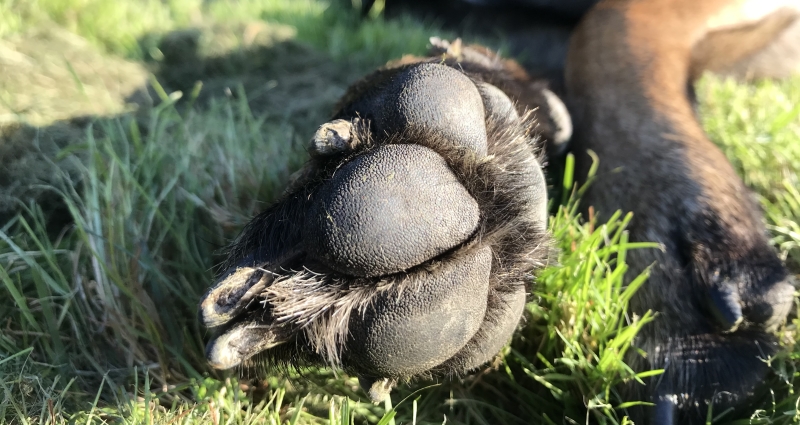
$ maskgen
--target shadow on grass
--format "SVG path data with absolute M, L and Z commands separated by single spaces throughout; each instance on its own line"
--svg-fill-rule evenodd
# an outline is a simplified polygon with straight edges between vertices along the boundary
M 48 80 L 46 86 L 25 78 L 34 69 L 16 68 L 0 79 L 4 98 L 0 127 L 0 160 L 5 165 L 0 171 L 0 212 L 6 221 L 19 209 L 17 199 L 22 198 L 27 203 L 46 195 L 32 186 L 48 183 L 53 165 L 70 167 L 62 162 L 50 163 L 61 149 L 84 140 L 87 128 L 127 117 L 132 114 L 116 112 L 125 109 L 132 110 L 142 129 L 146 130 L 153 106 L 160 103 L 159 95 L 151 84 L 131 85 L 145 82 L 150 72 L 167 93 L 182 92 L 179 109 L 206 108 L 213 102 L 236 100 L 244 95 L 253 116 L 290 128 L 301 139 L 309 138 L 319 124 L 327 120 L 335 102 L 349 84 L 370 68 L 353 69 L 352 64 L 337 62 L 307 45 L 293 40 L 294 32 L 291 27 L 256 22 L 233 27 L 197 28 L 147 36 L 142 41 L 143 46 L 152 45 L 155 38 L 161 41 L 147 50 L 159 60 L 151 60 L 144 66 L 104 57 L 84 42 L 74 42 L 75 36 L 60 32 L 46 36 L 33 35 L 36 44 L 26 40 L 11 46 L 16 55 L 23 58 L 32 57 L 31 66 L 58 69 L 41 77 Z M 101 102 L 92 96 L 106 89 L 114 94 Z M 54 208 L 52 199 L 47 199 L 46 211 Z M 91 72 L 77 72 L 78 67 L 91 69 Z

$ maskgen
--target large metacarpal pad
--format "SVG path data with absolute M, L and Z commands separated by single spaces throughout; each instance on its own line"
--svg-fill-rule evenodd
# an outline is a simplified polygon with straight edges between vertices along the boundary
M 338 272 L 354 276 L 382 276 L 406 270 L 443 253 L 464 242 L 475 232 L 479 219 L 479 208 L 477 203 L 458 180 L 441 156 L 431 149 L 417 145 L 386 145 L 377 148 L 343 165 L 330 180 L 320 187 L 319 195 L 305 217 L 304 236 L 307 252 Z

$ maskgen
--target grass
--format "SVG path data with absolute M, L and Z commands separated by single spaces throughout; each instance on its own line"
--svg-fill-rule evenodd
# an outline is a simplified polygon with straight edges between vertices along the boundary
M 391 22 L 373 18 L 363 23 L 354 8 L 346 13 L 330 13 L 330 3 L 317 0 L 242 0 L 234 2 L 191 0 L 135 0 L 119 2 L 108 0 L 1 0 L 0 5 L 0 37 L 23 32 L 34 26 L 57 24 L 92 41 L 109 53 L 139 59 L 158 54 L 154 50 L 154 36 L 179 28 L 258 20 L 290 26 L 296 31 L 297 38 L 314 46 L 336 59 L 350 58 L 379 64 L 407 53 L 420 53 L 425 46 L 430 35 L 425 26 L 406 18 Z M 334 8 L 345 9 L 343 2 L 333 4 Z
M 617 384 L 657 372 L 634 373 L 621 361 L 635 333 L 651 316 L 626 320 L 627 299 L 646 276 L 623 288 L 626 251 L 643 247 L 626 241 L 628 216 L 621 213 L 605 224 L 577 214 L 578 191 L 555 207 L 550 226 L 561 250 L 558 265 L 541 272 L 526 325 L 494 366 L 461 381 L 418 385 L 398 390 L 393 407 L 368 404 L 354 379 L 324 369 L 250 383 L 208 370 L 203 357 L 204 333 L 195 320 L 197 300 L 211 281 L 219 250 L 249 218 L 280 193 L 290 175 L 305 159 L 303 145 L 349 82 L 392 57 L 423 51 L 428 35 L 440 33 L 431 23 L 373 18 L 362 21 L 351 7 L 317 1 L 242 0 L 238 2 L 75 0 L 0 1 L 1 40 L 29 40 L 40 26 L 57 25 L 92 41 L 96 55 L 146 67 L 156 75 L 149 93 L 155 100 L 130 113 L 116 104 L 86 127 L 73 125 L 64 140 L 49 148 L 46 139 L 59 124 L 43 119 L 26 132 L 30 162 L 53 172 L 38 178 L 40 196 L 18 196 L 9 220 L 0 224 L 0 394 L 0 421 L 23 424 L 120 423 L 140 424 L 241 423 L 310 424 L 393 423 L 625 423 L 624 405 L 614 390 Z M 794 272 L 800 271 L 800 184 L 800 80 L 749 86 L 706 77 L 699 87 L 704 125 L 762 201 L 775 244 Z M 742 423 L 790 423 L 798 419 L 795 369 L 800 362 L 800 349 L 794 349 L 796 319 L 781 331 L 789 351 L 773 362 L 778 377 L 774 400 Z M 191 66 L 213 71 L 202 87 L 174 65 L 176 51 L 167 49 L 172 30 L 199 30 L 199 46 Z M 253 27 L 272 35 L 256 46 L 247 34 Z M 24 89 L 47 101 L 48 95 L 32 84 Z M 52 101 L 69 103 L 69 97 L 51 94 Z M 31 125 L 20 114 L 13 126 Z M 75 77 L 68 84 L 92 84 Z M 43 200 L 57 199 L 60 210 Z M 203 97 L 217 89 L 226 95 Z
M 701 110 L 704 126 L 712 138 L 723 150 L 747 185 L 754 189 L 762 204 L 773 235 L 773 242 L 780 250 L 785 261 L 795 270 L 800 270 L 800 184 L 800 146 L 797 142 L 800 134 L 800 78 L 796 77 L 786 81 L 762 81 L 752 86 L 740 85 L 731 80 L 723 81 L 708 79 L 699 87 L 704 100 Z

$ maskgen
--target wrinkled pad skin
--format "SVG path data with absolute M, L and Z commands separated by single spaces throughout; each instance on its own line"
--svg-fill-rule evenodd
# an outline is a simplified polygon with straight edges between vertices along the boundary
M 546 187 L 532 137 L 535 122 L 531 114 L 518 111 L 503 91 L 448 66 L 424 61 L 380 70 L 352 87 L 332 122 L 323 125 L 311 143 L 312 158 L 283 198 L 255 218 L 235 241 L 222 268 L 221 278 L 201 302 L 201 320 L 216 333 L 206 350 L 210 361 L 218 368 L 233 368 L 260 351 L 259 360 L 271 365 L 334 365 L 358 376 L 369 385 L 376 384 L 370 394 L 378 402 L 396 382 L 422 376 L 463 374 L 491 360 L 510 338 L 520 320 L 534 269 L 543 265 L 551 252 L 546 227 Z
M 492 258 L 492 252 L 487 246 L 450 261 L 434 273 L 423 271 L 410 276 L 402 286 L 415 289 L 397 292 L 387 291 L 379 294 L 364 314 L 351 317 L 349 346 L 359 348 L 345 353 L 345 366 L 352 365 L 362 370 L 362 374 L 376 377 L 395 376 L 412 376 L 424 372 L 448 359 L 458 352 L 475 334 L 483 321 L 485 315 Z
M 452 370 L 473 370 L 492 359 L 511 338 L 518 325 L 519 319 L 522 315 L 526 303 L 527 293 L 524 287 L 517 287 L 509 292 L 497 293 L 493 295 L 497 298 L 493 304 L 495 306 L 484 319 L 479 329 L 470 341 L 448 360 L 436 368 L 443 371 Z
M 321 195 L 305 217 L 305 238 L 307 251 L 333 269 L 349 275 L 373 277 L 399 272 L 420 264 L 455 247 L 472 235 L 477 227 L 480 213 L 477 203 L 461 184 L 440 155 L 428 148 L 417 145 L 388 145 L 379 147 L 344 165 L 319 191 Z

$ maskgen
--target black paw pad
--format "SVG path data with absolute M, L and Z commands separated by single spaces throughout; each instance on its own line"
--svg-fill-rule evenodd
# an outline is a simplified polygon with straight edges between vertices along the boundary
M 462 243 L 476 231 L 480 214 L 477 202 L 467 191 L 447 165 L 444 159 L 431 149 L 417 145 L 386 145 L 377 148 L 343 165 L 330 180 L 319 188 L 320 195 L 306 215 L 304 222 L 306 248 L 309 254 L 319 259 L 336 271 L 350 275 L 371 277 L 385 275 L 408 269 L 443 253 Z
M 353 87 L 334 120 L 320 127 L 309 146 L 313 158 L 295 178 L 284 197 L 254 219 L 232 245 L 220 279 L 201 301 L 200 319 L 216 333 L 207 349 L 207 358 L 215 368 L 231 368 L 256 358 L 269 365 L 329 365 L 340 367 L 360 377 L 374 399 L 384 397 L 396 382 L 422 376 L 462 374 L 490 360 L 509 340 L 520 319 L 535 269 L 544 265 L 551 252 L 546 226 L 546 186 L 534 143 L 535 120 L 531 112 L 520 113 L 502 91 L 454 68 L 432 63 L 416 63 L 380 71 Z
M 478 89 L 469 77 L 455 69 L 441 65 L 429 63 L 422 63 L 410 67 L 394 70 L 386 80 L 369 88 L 340 111 L 338 117 L 358 117 L 370 119 L 373 132 L 379 137 L 409 131 L 426 133 L 430 136 L 449 140 L 455 145 L 469 148 L 480 156 L 487 155 L 487 137 L 485 115 L 482 97 Z
M 379 377 L 390 376 L 413 376 L 424 372 L 452 357 L 475 335 L 484 319 L 486 309 L 492 258 L 491 250 L 486 246 L 448 261 L 431 270 L 422 270 L 410 275 L 399 285 L 379 293 L 368 308 L 361 314 L 351 315 L 349 347 L 355 348 L 345 352 L 345 364 L 359 368 L 360 374 Z

